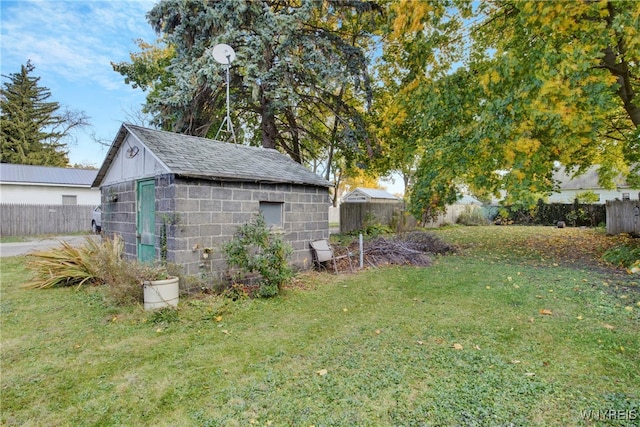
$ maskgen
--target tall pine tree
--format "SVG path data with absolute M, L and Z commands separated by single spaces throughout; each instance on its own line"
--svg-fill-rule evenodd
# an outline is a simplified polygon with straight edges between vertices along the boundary
M 51 94 L 48 88 L 39 86 L 40 77 L 35 77 L 30 75 L 36 67 L 29 61 L 22 66 L 20 72 L 1 76 L 8 79 L 0 90 L 0 143 L 1 147 L 0 162 L 5 163 L 54 166 L 67 166 L 68 160 L 65 140 L 73 128 L 87 125 L 88 121 L 84 113 L 67 111 L 59 112 L 60 106 L 58 102 L 49 101 Z

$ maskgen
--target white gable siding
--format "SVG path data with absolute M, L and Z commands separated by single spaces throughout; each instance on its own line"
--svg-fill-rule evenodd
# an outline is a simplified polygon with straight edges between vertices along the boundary
M 359 187 L 344 196 L 343 201 L 352 203 L 355 202 L 362 202 L 360 203 L 369 202 L 397 202 L 402 200 L 384 190 L 361 188 Z
M 100 204 L 100 191 L 96 189 L 77 187 L 49 185 L 35 184 L 10 184 L 4 183 L 0 185 L 0 202 L 4 204 L 36 204 L 40 205 L 49 204 L 62 204 L 62 196 L 77 196 L 77 205 L 96 205 Z
M 102 183 L 103 186 L 135 179 L 141 179 L 169 172 L 167 168 L 141 143 L 131 135 L 129 134 L 113 159 Z M 138 153 L 132 157 L 129 156 L 128 151 L 131 147 L 138 147 Z
M 607 201 L 616 199 L 623 200 L 623 193 L 629 194 L 631 199 L 638 199 L 639 189 L 617 189 L 611 190 L 600 188 L 593 188 L 591 189 L 567 189 L 560 192 L 551 194 L 548 199 L 549 203 L 573 203 L 576 198 L 576 196 L 587 191 L 591 191 L 600 196 L 598 203 L 604 205 Z
M 344 202 L 352 202 L 350 203 L 357 202 L 369 202 L 371 198 L 367 195 L 358 190 L 355 190 L 350 193 L 344 198 Z

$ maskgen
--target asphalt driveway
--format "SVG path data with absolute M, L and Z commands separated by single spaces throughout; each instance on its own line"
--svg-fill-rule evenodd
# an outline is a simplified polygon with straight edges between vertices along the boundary
M 8 243 L 0 243 L 0 257 L 6 257 L 24 255 L 36 251 L 60 247 L 63 240 L 73 245 L 82 245 L 85 241 L 86 238 L 96 239 L 100 239 L 100 236 L 96 235 L 76 235 L 74 236 L 58 236 L 53 238 L 36 240 L 24 242 Z

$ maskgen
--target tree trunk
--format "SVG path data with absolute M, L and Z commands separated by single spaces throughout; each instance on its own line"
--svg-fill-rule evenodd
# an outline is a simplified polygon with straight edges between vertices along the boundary
M 341 100 L 344 94 L 345 86 L 346 85 L 342 84 L 337 98 L 335 107 L 333 128 L 331 133 L 329 142 L 330 144 L 326 171 L 325 174 L 325 178 L 327 181 L 330 179 L 330 175 L 333 158 L 334 148 L 337 141 L 336 141 L 338 130 L 338 120 L 339 100 Z M 333 206 L 337 205 L 337 201 L 335 201 Z
M 260 126 L 262 137 L 262 144 L 263 148 L 268 148 L 275 149 L 278 132 L 276 124 L 275 111 L 272 98 L 267 94 L 265 85 L 269 84 L 265 81 L 263 81 L 259 84 L 261 120 Z M 270 46 L 265 46 L 263 53 L 263 59 L 264 63 L 262 67 L 266 73 L 272 69 L 274 61 L 274 55 Z
M 632 122 L 636 128 L 640 127 L 640 108 L 634 102 L 635 94 L 632 85 L 632 77 L 625 60 L 626 54 L 626 46 L 624 45 L 622 37 L 618 37 L 619 42 L 615 48 L 610 46 L 605 50 L 605 54 L 603 60 L 604 65 L 618 80 L 619 87 L 617 92 L 623 103 L 623 105 Z M 616 14 L 615 7 L 610 1 L 607 6 L 609 12 L 608 25 L 611 29 Z M 620 58 L 619 62 L 616 61 Z
M 276 144 L 277 131 L 274 111 L 271 100 L 264 96 L 262 92 L 261 99 L 261 121 L 260 126 L 262 137 L 262 144 L 263 148 L 267 148 L 276 149 Z
M 289 125 L 289 131 L 291 135 L 291 145 L 286 151 L 291 157 L 294 161 L 301 164 L 303 161 L 300 144 L 299 135 L 299 131 L 297 123 L 296 118 L 293 112 L 290 108 L 285 108 L 285 116 Z

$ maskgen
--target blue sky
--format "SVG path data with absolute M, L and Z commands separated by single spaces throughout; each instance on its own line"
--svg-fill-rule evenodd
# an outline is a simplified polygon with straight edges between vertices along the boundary
M 145 15 L 154 5 L 155 1 L 95 1 L 91 0 L 61 1 L 54 0 L 40 1 L 14 1 L 0 0 L 0 53 L 1 75 L 7 75 L 17 72 L 30 59 L 36 68 L 32 74 L 41 78 L 39 84 L 50 89 L 52 95 L 51 99 L 72 110 L 83 110 L 89 117 L 92 126 L 74 133 L 77 141 L 68 144 L 70 162 L 100 166 L 106 154 L 106 149 L 92 140 L 92 134 L 103 140 L 113 141 L 121 123 L 144 104 L 145 93 L 126 85 L 122 77 L 112 69 L 110 62 L 128 61 L 130 52 L 139 51 L 134 40 L 140 38 L 150 42 L 155 40 L 155 34 L 146 20 Z
M 140 51 L 134 41 L 140 38 L 151 43 L 157 37 L 146 20 L 145 14 L 154 6 L 155 1 L 139 0 L 73 0 L 69 1 L 49 0 L 40 1 L 34 0 L 0 0 L 0 66 L 2 75 L 16 73 L 30 59 L 36 68 L 32 75 L 40 77 L 40 85 L 50 89 L 52 96 L 50 100 L 56 101 L 68 109 L 84 111 L 90 118 L 91 126 L 74 133 L 75 142 L 70 141 L 68 146 L 70 163 L 100 166 L 106 156 L 107 148 L 95 142 L 92 136 L 110 143 L 115 136 L 122 122 L 131 121 L 130 115 L 140 109 L 145 100 L 145 93 L 124 83 L 123 77 L 112 69 L 110 62 L 130 61 L 129 53 Z M 396 183 L 383 182 L 390 192 L 402 192 L 402 180 L 396 176 Z

